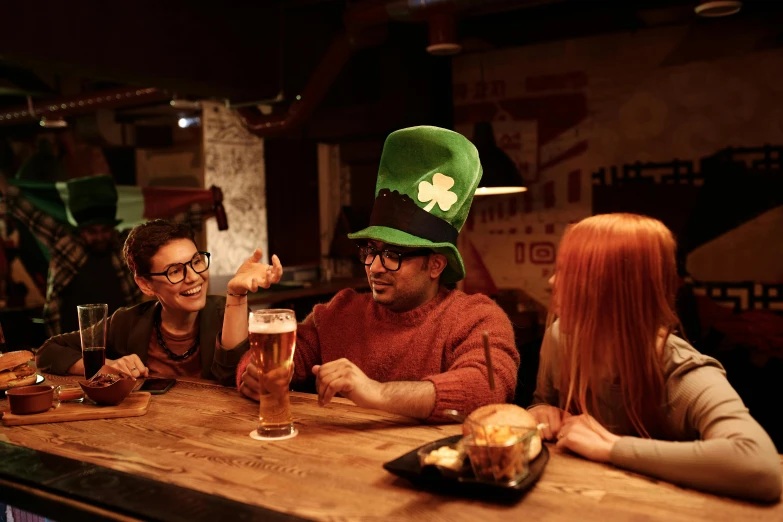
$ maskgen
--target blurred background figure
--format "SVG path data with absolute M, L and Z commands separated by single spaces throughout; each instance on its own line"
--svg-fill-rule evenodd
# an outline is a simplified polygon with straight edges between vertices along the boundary
M 131 306 L 141 300 L 141 295 L 122 259 L 122 242 L 116 230 L 117 191 L 112 178 L 108 176 L 92 176 L 68 181 L 66 213 L 69 224 L 62 223 L 32 204 L 21 193 L 19 187 L 10 185 L 3 179 L 3 189 L 8 213 L 20 222 L 49 250 L 50 259 L 43 318 L 48 336 L 79 329 L 75 306 L 90 303 L 108 303 L 110 313 L 123 306 Z

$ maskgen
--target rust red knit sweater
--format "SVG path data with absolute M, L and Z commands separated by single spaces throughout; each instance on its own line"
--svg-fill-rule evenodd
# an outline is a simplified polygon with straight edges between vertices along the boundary
M 469 295 L 459 291 L 442 288 L 433 300 L 409 312 L 395 313 L 375 303 L 369 293 L 358 293 L 352 290 L 342 290 L 329 303 L 316 305 L 312 313 L 298 326 L 294 381 L 301 381 L 312 375 L 312 366 L 343 358 L 352 361 L 370 378 L 381 382 L 423 380 L 430 380 L 436 388 L 436 404 L 428 422 L 449 422 L 442 414 L 444 409 L 455 409 L 466 414 L 485 404 L 510 401 L 514 396 L 519 358 L 510 321 L 500 307 L 483 294 Z M 496 387 L 494 393 L 489 390 L 481 333 L 485 330 L 489 332 Z M 247 353 L 238 367 L 237 384 L 249 360 Z

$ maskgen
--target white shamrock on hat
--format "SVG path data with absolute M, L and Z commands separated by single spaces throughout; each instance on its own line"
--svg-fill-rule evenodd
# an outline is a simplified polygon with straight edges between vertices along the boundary
M 447 212 L 458 199 L 457 194 L 449 190 L 454 184 L 454 179 L 441 173 L 434 173 L 432 183 L 425 181 L 421 181 L 418 186 L 418 200 L 423 203 L 430 202 L 423 210 L 430 212 L 437 203 L 441 211 Z

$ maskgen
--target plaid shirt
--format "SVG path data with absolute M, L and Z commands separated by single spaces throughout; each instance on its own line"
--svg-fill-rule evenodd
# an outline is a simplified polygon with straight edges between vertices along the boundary
M 18 188 L 10 186 L 5 195 L 8 213 L 18 220 L 25 226 L 49 249 L 51 257 L 47 281 L 47 292 L 43 315 L 46 331 L 49 337 L 60 334 L 60 321 L 61 293 L 75 277 L 86 262 L 87 256 L 85 245 L 79 236 L 72 233 L 72 227 L 61 223 L 36 208 L 29 202 L 20 196 Z M 112 247 L 111 262 L 120 281 L 126 305 L 131 306 L 141 301 L 142 294 L 136 284 L 132 275 L 124 263 L 121 252 L 123 242 L 117 239 Z

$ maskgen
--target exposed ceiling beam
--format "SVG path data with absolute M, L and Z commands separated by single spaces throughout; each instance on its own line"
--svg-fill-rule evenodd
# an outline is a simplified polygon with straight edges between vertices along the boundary
M 224 2 L 219 5 L 210 3 L 203 8 L 197 3 L 178 0 L 138 0 L 132 3 L 95 0 L 81 0 L 77 7 L 71 2 L 50 2 L 39 0 L 26 0 L 22 2 L 5 2 L 2 9 L 3 27 L 0 33 L 0 59 L 26 67 L 40 66 L 61 73 L 133 84 L 152 85 L 202 97 L 223 97 L 237 100 L 271 98 L 279 92 L 279 7 L 273 2 Z

